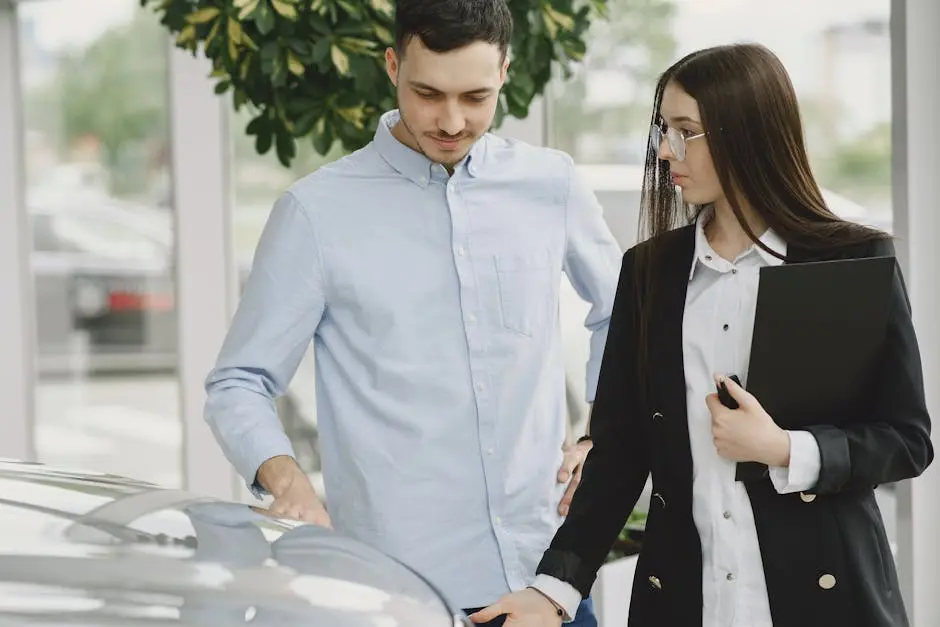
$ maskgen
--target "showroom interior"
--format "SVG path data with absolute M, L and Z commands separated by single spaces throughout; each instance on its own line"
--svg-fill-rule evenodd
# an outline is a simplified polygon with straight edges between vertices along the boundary
M 336 147 L 324 158 L 309 150 L 287 170 L 270 153 L 259 157 L 244 132 L 246 117 L 233 111 L 230 95 L 216 96 L 208 62 L 177 48 L 151 13 L 136 0 L 0 0 L 0 346 L 4 346 L 0 367 L 0 456 L 127 475 L 196 493 L 246 501 L 252 498 L 223 456 L 203 419 L 204 381 L 216 357 L 267 212 L 278 193 L 309 168 L 341 155 Z M 779 53 L 791 73 L 807 117 L 809 140 L 823 184 L 851 217 L 892 230 L 908 286 L 922 355 L 928 403 L 933 416 L 940 416 L 940 228 L 940 121 L 936 103 L 940 101 L 940 2 L 930 0 L 841 0 L 827 4 L 802 0 L 665 0 L 671 20 L 654 24 L 671 43 L 653 53 L 641 43 L 623 48 L 620 39 L 644 31 L 615 12 L 597 40 L 603 58 L 591 57 L 574 77 L 577 90 L 558 77 L 522 120 L 508 119 L 498 133 L 570 152 L 604 207 L 605 216 L 623 248 L 636 241 L 636 206 L 649 113 L 641 107 L 649 92 L 649 59 L 676 58 L 692 49 L 737 40 L 757 40 Z M 940 626 L 940 472 L 934 464 L 921 478 L 894 486 L 890 518 L 902 588 L 914 626 Z M 309 463 L 316 464 L 312 363 L 304 363 L 282 408 L 294 438 L 309 443 Z M 52 234 L 97 250 L 113 263 L 89 267 L 76 251 L 43 246 L 45 224 Z M 114 328 L 74 324 L 75 311 L 94 312 L 105 306 L 125 313 Z M 78 205 L 98 227 L 60 219 L 62 211 Z M 68 280 L 78 263 L 85 280 Z M 121 54 L 121 45 L 136 46 L 140 53 Z M 575 328 L 582 310 L 572 307 Z M 572 345 L 584 339 L 573 330 Z

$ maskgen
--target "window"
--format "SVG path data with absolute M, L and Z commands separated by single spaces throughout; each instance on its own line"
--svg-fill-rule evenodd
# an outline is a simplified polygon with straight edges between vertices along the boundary
M 681 56 L 700 48 L 742 40 L 765 44 L 779 56 L 789 72 L 800 100 L 808 148 L 814 170 L 834 209 L 849 218 L 891 229 L 891 145 L 889 0 L 862 0 L 850 3 L 823 3 L 806 0 L 779 2 L 772 0 L 610 0 L 610 21 L 594 24 L 587 57 L 571 81 L 555 83 L 550 98 L 550 134 L 553 145 L 571 153 L 595 186 L 622 243 L 631 243 L 635 237 L 637 203 L 655 83 L 660 73 Z
M 243 288 L 251 266 L 252 258 L 263 228 L 273 205 L 278 198 L 292 183 L 320 167 L 345 155 L 338 142 L 327 156 L 317 154 L 309 140 L 302 140 L 298 147 L 298 154 L 289 168 L 285 168 L 277 159 L 273 150 L 264 155 L 258 155 L 254 146 L 254 138 L 245 134 L 244 129 L 253 117 L 248 108 L 232 115 L 233 156 L 232 179 L 234 185 L 232 217 L 233 246 L 239 289 Z M 317 445 L 316 409 L 313 350 L 311 346 L 301 363 L 287 393 L 278 402 L 278 412 L 287 433 L 293 444 L 298 461 L 303 469 L 314 476 L 315 484 L 319 485 L 320 460 Z M 318 493 L 323 494 L 321 484 Z
M 25 128 L 26 198 L 33 234 L 31 265 L 35 280 L 37 361 L 36 408 L 36 444 L 39 461 L 131 476 L 169 486 L 181 485 L 181 428 L 176 367 L 176 330 L 173 220 L 169 188 L 166 33 L 157 20 L 134 0 L 50 0 L 17 4 Z

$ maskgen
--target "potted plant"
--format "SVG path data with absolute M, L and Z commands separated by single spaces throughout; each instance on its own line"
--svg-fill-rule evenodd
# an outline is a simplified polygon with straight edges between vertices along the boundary
M 255 137 L 256 150 L 263 155 L 274 147 L 281 163 L 287 166 L 296 155 L 296 141 L 307 138 L 322 156 L 338 141 L 346 152 L 358 149 L 371 140 L 381 114 L 395 105 L 394 89 L 384 72 L 384 50 L 394 43 L 393 0 L 140 0 L 142 6 L 152 5 L 180 47 L 195 54 L 200 51 L 211 61 L 218 94 L 231 92 L 235 108 L 250 107 L 253 115 L 245 131 Z M 524 118 L 534 97 L 542 92 L 556 69 L 570 77 L 573 64 L 584 59 L 587 29 L 596 15 L 605 15 L 607 0 L 507 0 L 515 23 L 510 53 L 511 63 L 508 80 L 500 96 L 496 125 L 506 115 Z

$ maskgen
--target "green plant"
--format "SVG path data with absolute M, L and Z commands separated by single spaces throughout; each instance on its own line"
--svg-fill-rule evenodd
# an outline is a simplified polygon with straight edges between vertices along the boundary
M 232 90 L 235 109 L 250 104 L 254 116 L 245 131 L 255 137 L 255 148 L 262 155 L 274 147 L 281 163 L 287 166 L 296 154 L 296 140 L 310 137 L 318 154 L 326 154 L 336 140 L 347 150 L 355 150 L 370 141 L 382 112 L 394 107 L 395 93 L 384 71 L 384 50 L 393 43 L 393 0 L 140 0 L 142 6 L 153 5 L 163 23 L 176 37 L 176 45 L 195 54 L 200 50 L 212 62 L 217 94 Z M 511 69 L 497 112 L 497 126 L 505 115 L 524 118 L 534 97 L 543 91 L 557 64 L 568 77 L 573 63 L 582 60 L 586 49 L 585 34 L 595 15 L 605 15 L 607 0 L 507 0 L 516 25 L 510 51 Z
M 633 509 L 624 527 L 613 544 L 604 562 L 609 562 L 626 557 L 639 554 L 642 544 L 642 540 L 645 529 L 647 514 Z

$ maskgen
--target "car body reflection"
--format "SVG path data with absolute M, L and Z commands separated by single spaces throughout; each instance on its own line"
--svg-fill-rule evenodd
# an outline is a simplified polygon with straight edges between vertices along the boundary
M 322 528 L 272 519 L 246 505 L 220 501 L 114 476 L 71 472 L 34 464 L 0 461 L 0 625 L 120 625 L 128 627 L 166 625 L 306 625 L 312 627 L 438 627 L 470 626 L 465 616 L 451 609 L 429 582 L 404 565 L 367 546 Z

